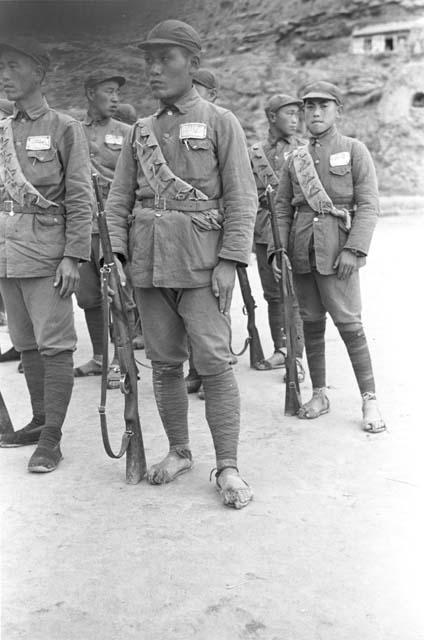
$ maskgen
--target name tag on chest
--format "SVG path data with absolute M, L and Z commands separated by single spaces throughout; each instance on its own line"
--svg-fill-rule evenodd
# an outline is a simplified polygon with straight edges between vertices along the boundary
M 51 135 L 41 135 L 39 136 L 28 136 L 26 143 L 26 150 L 37 151 L 43 150 L 47 150 L 51 148 Z
M 107 144 L 122 145 L 123 141 L 123 136 L 121 135 L 107 134 L 105 136 L 105 141 Z
M 330 166 L 333 167 L 343 166 L 347 165 L 350 161 L 350 153 L 348 152 L 341 152 L 333 154 L 330 157 Z
M 207 125 L 204 123 L 186 123 L 180 125 L 180 129 L 179 136 L 180 140 L 189 139 L 205 139 L 207 132 Z

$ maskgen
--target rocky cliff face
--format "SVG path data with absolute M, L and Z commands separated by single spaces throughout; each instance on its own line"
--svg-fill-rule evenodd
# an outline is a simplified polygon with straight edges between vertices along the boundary
M 420 94 L 424 94 L 424 58 L 393 54 L 383 54 L 377 57 L 355 56 L 350 53 L 352 29 L 356 26 L 413 18 L 424 14 L 424 0 L 266 0 L 137 0 L 55 3 L 22 0 L 3 14 L 1 30 L 13 28 L 13 12 L 19 3 L 19 23 L 22 30 L 36 32 L 49 45 L 55 65 L 49 76 L 46 91 L 52 104 L 64 108 L 84 106 L 83 79 L 96 65 L 107 65 L 122 70 L 129 79 L 124 98 L 136 106 L 141 115 L 155 108 L 144 77 L 143 63 L 135 43 L 160 19 L 175 17 L 191 22 L 204 36 L 204 65 L 215 71 L 220 83 L 220 103 L 232 109 L 239 117 L 250 141 L 264 135 L 267 129 L 263 106 L 267 96 L 280 91 L 296 93 L 303 84 L 315 79 L 325 79 L 340 85 L 345 95 L 345 112 L 341 127 L 349 135 L 358 136 L 368 144 L 376 161 L 382 193 L 424 194 L 424 107 L 420 107 Z

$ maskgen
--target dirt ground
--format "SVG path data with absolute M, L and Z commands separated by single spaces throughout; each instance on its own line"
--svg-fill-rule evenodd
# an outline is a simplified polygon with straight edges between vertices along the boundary
M 257 372 L 250 369 L 247 354 L 235 366 L 242 396 L 241 470 L 255 490 L 255 501 L 240 513 L 222 506 L 208 475 L 215 463 L 202 400 L 190 396 L 190 419 L 195 468 L 167 486 L 125 485 L 125 462 L 108 460 L 102 448 L 97 412 L 99 379 L 77 380 L 62 439 L 65 459 L 54 474 L 34 476 L 25 471 L 31 447 L 0 451 L 3 518 L 2 575 L 3 601 L 2 640 L 223 640 L 250 639 L 279 640 L 424 640 L 422 609 L 423 579 L 422 475 L 423 421 L 418 419 L 422 388 L 422 242 L 424 223 L 421 216 L 381 219 L 376 234 L 367 268 L 362 271 L 364 317 L 374 362 L 380 400 L 390 431 L 373 437 L 360 431 L 360 401 L 347 357 L 333 325 L 329 321 L 327 351 L 330 413 L 311 423 L 283 416 L 282 372 Z M 141 417 L 148 461 L 155 462 L 165 451 L 166 443 L 154 402 L 149 371 L 143 368 L 140 389 Z M 1 364 L 1 387 L 16 429 L 29 419 L 29 405 L 23 377 L 16 372 L 16 363 Z M 272 349 L 254 258 L 249 271 L 258 308 L 258 324 L 266 353 Z M 108 396 L 108 410 L 116 447 L 122 430 L 122 400 L 117 390 Z M 238 291 L 233 304 L 234 348 L 242 344 L 246 330 Z M 81 312 L 75 312 L 80 340 L 75 359 L 78 364 L 89 356 L 88 336 Z M 311 393 L 309 381 L 301 386 L 304 399 Z M 8 335 L 0 332 L 2 350 L 8 347 Z

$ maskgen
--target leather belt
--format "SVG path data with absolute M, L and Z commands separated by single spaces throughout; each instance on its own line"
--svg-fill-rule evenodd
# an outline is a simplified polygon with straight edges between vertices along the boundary
M 4 200 L 0 205 L 0 214 L 12 216 L 16 214 L 40 214 L 42 215 L 46 213 L 57 215 L 65 215 L 65 210 L 64 206 L 60 204 L 56 207 L 50 207 L 46 209 L 38 208 L 30 205 L 22 206 L 12 200 Z
M 176 210 L 184 212 L 196 212 L 220 208 L 220 201 L 215 199 L 205 200 L 181 200 L 161 198 L 156 199 L 154 198 L 147 198 L 139 201 L 143 208 L 165 209 L 172 210 Z

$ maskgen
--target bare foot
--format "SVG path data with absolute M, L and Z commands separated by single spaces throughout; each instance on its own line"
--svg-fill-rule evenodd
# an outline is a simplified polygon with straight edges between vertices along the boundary
M 152 484 L 164 484 L 173 481 L 175 478 L 191 469 L 193 465 L 192 456 L 190 450 L 186 449 L 179 450 L 171 450 L 163 460 L 151 466 L 147 473 L 147 479 Z
M 224 505 L 230 506 L 239 509 L 245 507 L 253 498 L 253 492 L 249 486 L 241 477 L 238 471 L 233 468 L 227 468 L 220 472 L 216 480 L 217 489 L 222 497 Z
M 311 400 L 301 406 L 297 414 L 300 419 L 314 419 L 319 417 L 319 416 L 329 412 L 330 405 L 328 397 L 326 395 L 326 391 L 325 387 L 323 388 L 318 388 L 313 390 L 313 394 Z
M 361 396 L 363 400 L 362 409 L 363 416 L 362 425 L 363 430 L 369 433 L 379 433 L 385 431 L 387 428 L 385 423 L 381 415 L 377 402 L 375 394 L 371 393 L 365 393 Z
M 93 358 L 82 365 L 78 366 L 79 367 L 74 368 L 74 377 L 84 377 L 88 376 L 101 375 L 102 371 L 102 359 Z

